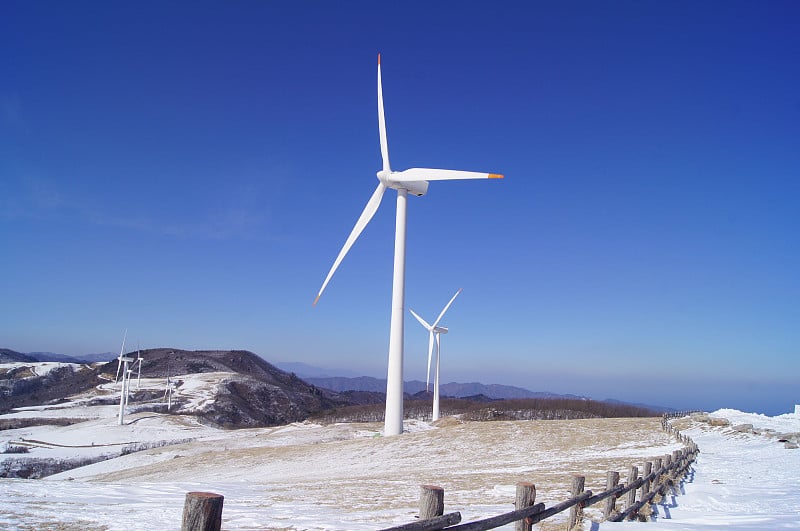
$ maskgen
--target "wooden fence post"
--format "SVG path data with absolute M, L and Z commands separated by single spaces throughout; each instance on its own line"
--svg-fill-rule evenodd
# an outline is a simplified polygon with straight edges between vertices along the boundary
M 632 489 L 626 493 L 626 503 L 625 505 L 626 509 L 630 507 L 635 503 L 636 493 L 636 489 Z M 638 466 L 632 465 L 629 470 L 628 485 L 630 485 L 638 479 Z
M 606 478 L 606 491 L 610 490 L 619 484 L 619 473 L 615 471 L 608 471 Z M 604 511 L 604 518 L 609 519 L 615 508 L 617 496 L 610 496 L 605 500 Z
M 646 521 L 652 514 L 651 502 L 649 503 L 644 503 L 638 512 L 640 521 Z M 647 499 L 652 500 L 652 497 L 647 498 L 651 490 L 651 480 L 645 480 L 642 485 L 640 492 L 640 502 Z M 645 478 L 651 475 L 653 468 L 653 463 L 649 461 L 644 463 L 643 478 Z
M 186 494 L 181 527 L 182 531 L 220 531 L 221 527 L 221 521 L 224 497 L 222 495 L 208 492 L 190 492 Z
M 654 468 L 656 472 L 656 475 L 651 486 L 651 490 L 656 490 L 660 489 L 661 475 L 660 471 L 662 467 L 662 458 L 654 458 Z M 660 499 L 655 499 L 659 497 L 654 498 L 654 502 L 660 501 Z
M 535 505 L 536 489 L 534 483 L 524 482 L 519 482 L 516 486 L 515 511 Z M 515 531 L 531 531 L 533 525 L 525 518 L 515 522 Z
M 672 454 L 672 461 L 674 468 L 671 477 L 675 479 L 679 478 L 682 465 L 682 454 L 680 450 L 675 450 Z
M 641 491 L 640 499 L 642 499 L 649 493 L 651 484 L 649 479 L 642 484 Z M 653 463 L 649 461 L 644 463 L 643 477 L 648 477 L 652 472 Z
M 430 519 L 438 516 L 442 516 L 444 512 L 444 490 L 442 487 L 430 485 L 421 485 L 419 516 L 420 520 Z
M 583 503 L 578 503 L 570 508 L 569 521 L 568 519 L 567 531 L 571 531 L 578 523 L 582 516 Z M 576 475 L 572 476 L 571 494 L 574 499 L 576 497 L 584 492 L 585 480 L 585 476 Z

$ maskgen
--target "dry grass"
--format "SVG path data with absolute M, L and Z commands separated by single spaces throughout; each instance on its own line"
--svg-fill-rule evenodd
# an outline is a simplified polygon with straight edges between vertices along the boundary
M 260 438 L 256 446 L 238 447 L 234 444 L 198 442 L 151 451 L 151 463 L 96 477 L 103 481 L 171 481 L 178 477 L 188 477 L 197 482 L 212 484 L 247 480 L 260 494 L 256 504 L 268 511 L 271 505 L 311 499 L 323 505 L 362 515 L 384 510 L 408 512 L 410 522 L 416 513 L 420 484 L 441 485 L 445 490 L 445 511 L 461 511 L 465 522 L 499 514 L 498 505 L 513 509 L 515 484 L 521 480 L 536 483 L 538 501 L 549 506 L 570 498 L 571 474 L 584 475 L 587 490 L 604 491 L 606 471 L 617 470 L 624 482 L 629 467 L 669 453 L 676 448 L 674 440 L 661 429 L 659 418 L 588 419 L 567 421 L 524 421 L 466 422 L 445 418 L 437 423 L 439 429 L 409 433 L 399 437 L 369 438 L 363 434 L 380 430 L 380 424 L 347 424 L 309 429 L 304 443 L 288 437 L 285 444 L 278 441 L 279 430 Z M 544 529 L 567 518 L 565 512 L 540 526 Z M 600 505 L 586 510 L 587 518 L 599 519 Z

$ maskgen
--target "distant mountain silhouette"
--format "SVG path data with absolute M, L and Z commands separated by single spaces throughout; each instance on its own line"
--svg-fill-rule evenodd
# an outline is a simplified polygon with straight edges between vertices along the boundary
M 479 395 L 483 395 L 491 399 L 553 398 L 565 398 L 580 399 L 585 398 L 574 395 L 543 392 L 536 392 L 517 387 L 497 384 L 484 384 L 476 382 L 466 383 L 458 383 L 453 382 L 440 385 L 440 395 L 445 396 L 464 398 Z M 386 393 L 386 380 L 363 376 L 354 378 L 340 377 L 305 377 L 304 379 L 311 384 L 338 392 L 351 391 L 364 391 Z M 404 382 L 404 392 L 413 395 L 425 391 L 426 387 L 424 382 L 414 380 Z M 432 391 L 432 385 L 428 388 Z
M 606 399 L 602 401 L 609 404 L 618 405 L 622 405 L 633 406 L 654 411 L 660 413 L 675 411 L 675 409 L 662 406 L 656 406 L 647 404 L 639 403 L 634 403 L 628 402 L 612 399 Z
M 359 377 L 358 373 L 352 371 L 339 369 L 327 369 L 316 367 L 300 362 L 276 362 L 272 364 L 287 372 L 294 373 L 304 379 L 311 377 Z
M 38 360 L 28 355 L 11 350 L 10 349 L 0 348 L 0 363 L 30 362 L 34 362 Z
M 86 363 L 83 360 L 72 356 L 48 352 L 31 352 L 27 355 L 38 361 L 43 362 L 77 363 L 75 364 Z

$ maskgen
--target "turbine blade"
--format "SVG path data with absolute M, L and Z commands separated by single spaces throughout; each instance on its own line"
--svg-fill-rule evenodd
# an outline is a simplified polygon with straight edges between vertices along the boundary
M 430 373 L 432 356 L 434 341 L 434 337 L 435 333 L 431 327 L 429 335 L 429 351 L 427 368 L 426 387 L 426 393 L 429 389 L 430 377 Z
M 456 298 L 461 292 L 463 288 L 459 288 L 457 292 L 455 294 L 450 300 L 441 312 L 436 320 L 433 325 L 434 327 L 438 325 L 439 322 Z
M 409 308 L 410 313 L 419 321 L 422 326 L 429 330 L 432 330 L 432 326 L 430 325 L 422 318 L 411 309 Z
M 343 259 L 365 227 L 373 217 L 379 206 L 387 186 L 380 182 L 365 207 L 336 259 L 315 299 L 313 304 L 316 305 L 324 290 Z
M 378 98 L 378 116 L 379 126 L 380 144 L 383 166 L 383 171 L 389 172 L 391 171 L 389 161 L 388 145 L 385 120 L 382 88 L 380 58 L 380 54 L 378 54 L 377 82 Z
M 426 181 L 449 180 L 478 179 L 492 179 L 503 178 L 504 176 L 500 174 L 475 172 L 456 170 L 437 169 L 427 168 L 412 168 L 392 174 L 391 179 L 398 182 L 411 181 Z

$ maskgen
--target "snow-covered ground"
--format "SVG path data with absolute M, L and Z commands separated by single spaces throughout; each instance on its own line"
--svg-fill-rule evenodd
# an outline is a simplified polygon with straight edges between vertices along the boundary
M 35 416 L 88 419 L 68 427 L 42 426 L 0 431 L 0 445 L 24 439 L 40 442 L 26 455 L 0 455 L 0 458 L 83 456 L 105 451 L 116 452 L 122 444 L 193 439 L 187 442 L 126 455 L 38 480 L 0 479 L 0 528 L 79 530 L 179 529 L 185 493 L 196 489 L 224 494 L 223 529 L 368 530 L 415 521 L 420 484 L 438 484 L 445 489 L 445 512 L 460 511 L 465 522 L 512 511 L 516 482 L 531 481 L 537 485 L 537 501 L 552 505 L 569 498 L 570 473 L 585 474 L 587 489 L 602 491 L 606 470 L 626 471 L 628 467 L 671 452 L 681 446 L 660 428 L 659 419 L 601 419 L 570 421 L 462 422 L 447 418 L 435 425 L 408 420 L 404 436 L 380 437 L 381 424 L 341 424 L 326 426 L 304 423 L 271 428 L 225 431 L 198 424 L 190 417 L 143 412 L 127 415 L 125 426 L 117 426 L 115 406 L 89 406 L 85 396 L 51 408 L 30 408 L 0 418 Z M 588 508 L 584 530 L 642 525 L 650 529 L 755 529 L 800 528 L 800 450 L 785 448 L 767 428 L 781 433 L 800 432 L 800 417 L 791 414 L 772 418 L 721 409 L 712 416 L 728 418 L 733 425 L 753 424 L 752 430 L 683 419 L 675 423 L 700 446 L 701 453 L 681 495 L 667 498 L 652 523 L 596 523 L 599 510 Z M 216 375 L 186 375 L 181 390 L 198 405 L 209 402 Z M 142 387 L 164 383 L 142 381 Z
M 732 529 L 741 530 L 764 530 L 800 528 L 800 449 L 788 449 L 774 434 L 780 433 L 787 434 L 800 432 L 800 415 L 792 414 L 770 417 L 727 409 L 711 413 L 712 418 L 728 419 L 731 423 L 729 427 L 711 426 L 703 422 L 679 423 L 689 427 L 681 432 L 691 437 L 700 447 L 701 452 L 694 467 L 694 471 L 683 485 L 681 495 L 665 500 L 666 505 L 659 506 L 655 522 L 647 524 L 647 529 L 665 529 L 673 531 Z M 606 522 L 592 528 L 612 531 L 618 528 L 641 526 L 638 522 L 614 523 Z M 753 425 L 750 431 L 746 425 Z

